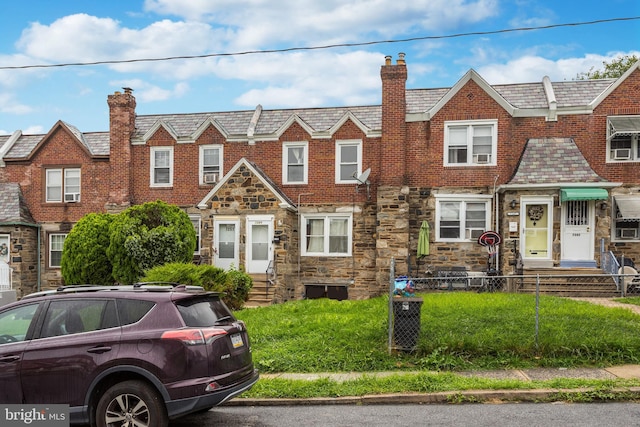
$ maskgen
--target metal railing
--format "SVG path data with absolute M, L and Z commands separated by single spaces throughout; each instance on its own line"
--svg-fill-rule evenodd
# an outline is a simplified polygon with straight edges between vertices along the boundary
M 12 274 L 13 270 L 5 261 L 0 261 L 0 291 L 7 291 L 12 290 Z

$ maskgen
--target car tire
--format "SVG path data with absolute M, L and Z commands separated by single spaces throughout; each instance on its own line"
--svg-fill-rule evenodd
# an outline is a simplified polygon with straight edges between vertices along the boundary
M 144 426 L 151 427 L 168 427 L 168 418 L 163 401 L 157 392 L 148 385 L 141 381 L 132 380 L 118 383 L 109 388 L 100 398 L 96 407 L 96 427 Z

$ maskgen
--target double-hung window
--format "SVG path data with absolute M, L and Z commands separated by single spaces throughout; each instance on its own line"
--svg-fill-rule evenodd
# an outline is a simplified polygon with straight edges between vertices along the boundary
M 200 148 L 200 168 L 199 166 L 200 174 L 200 184 L 210 185 L 215 184 L 219 181 L 222 176 L 223 145 L 202 145 Z
M 452 166 L 462 166 L 469 165 L 473 166 L 482 165 L 496 165 L 497 143 L 497 120 L 484 121 L 473 121 L 459 121 L 445 122 L 444 153 L 445 165 Z
M 173 147 L 151 147 L 151 159 L 150 164 L 151 168 L 150 173 L 151 187 L 169 187 L 173 185 Z
M 61 264 L 62 255 L 64 242 L 68 234 L 57 233 L 49 234 L 49 251 L 48 255 L 50 268 L 60 268 Z
M 66 202 L 71 203 L 80 201 L 81 183 L 81 172 L 80 168 L 48 168 L 45 173 L 46 177 L 45 192 L 45 196 L 46 202 Z
M 607 118 L 607 136 L 608 160 L 612 162 L 635 162 L 640 161 L 640 116 L 612 116 Z
M 308 168 L 308 144 L 305 140 L 301 142 L 287 142 L 283 143 L 283 184 L 307 184 Z
M 336 183 L 353 183 L 356 181 L 356 177 L 360 175 L 362 171 L 362 140 L 340 140 L 336 142 Z
M 302 248 L 302 255 L 309 256 L 347 256 L 351 255 L 352 235 L 352 219 L 351 215 L 337 214 L 333 214 L 315 215 L 303 215 L 302 222 L 305 232 L 305 238 Z
M 436 241 L 475 241 L 482 233 L 490 228 L 490 216 L 491 196 L 476 195 L 472 196 L 450 195 L 437 195 L 436 200 Z

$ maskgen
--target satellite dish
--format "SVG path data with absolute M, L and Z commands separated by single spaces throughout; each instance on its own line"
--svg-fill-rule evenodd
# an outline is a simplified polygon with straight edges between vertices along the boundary
M 362 184 L 366 183 L 366 182 L 371 171 L 371 168 L 367 168 L 362 174 L 355 179 L 358 181 Z

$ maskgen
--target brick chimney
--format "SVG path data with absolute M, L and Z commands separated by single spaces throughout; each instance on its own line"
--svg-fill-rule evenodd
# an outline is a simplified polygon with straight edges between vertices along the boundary
M 406 91 L 407 71 L 404 53 L 400 53 L 397 62 L 393 66 L 390 55 L 385 58 L 385 65 L 381 67 L 382 93 L 382 155 L 381 170 L 379 176 L 379 185 L 403 185 L 406 163 Z
M 108 95 L 110 138 L 110 155 L 111 177 L 109 197 L 106 208 L 108 212 L 116 212 L 124 209 L 131 205 L 132 188 L 131 138 L 135 130 L 135 116 L 136 101 L 131 88 L 124 88 L 124 93 L 117 91 L 112 95 Z

